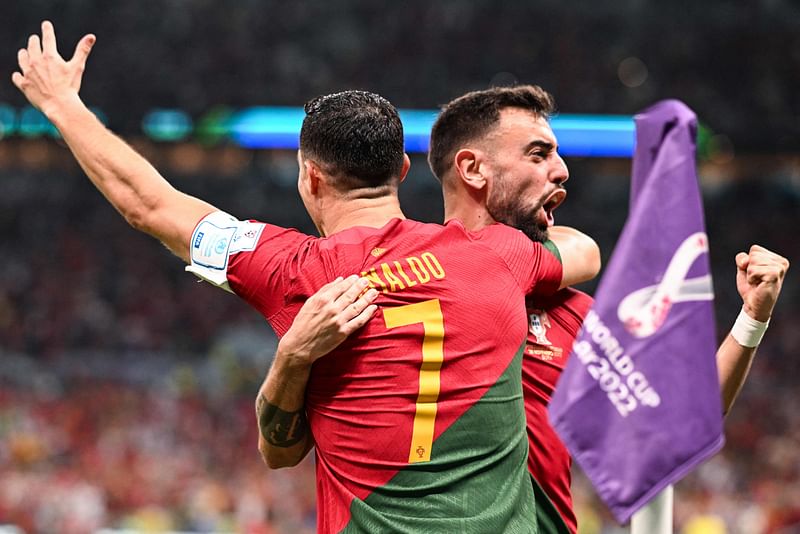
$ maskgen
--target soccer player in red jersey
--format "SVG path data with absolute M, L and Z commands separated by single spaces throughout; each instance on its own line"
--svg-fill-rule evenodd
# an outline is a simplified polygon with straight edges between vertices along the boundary
M 568 177 L 567 167 L 557 152 L 558 143 L 548 121 L 555 108 L 552 96 L 538 86 L 524 85 L 515 87 L 503 87 L 467 93 L 444 106 L 432 129 L 429 161 L 432 171 L 441 180 L 444 192 L 446 218 L 463 220 L 468 228 L 476 230 L 496 221 L 521 229 L 531 240 L 543 242 L 568 230 L 553 226 L 553 212 L 567 195 L 562 186 Z M 522 367 L 527 429 L 530 449 L 528 465 L 537 499 L 538 526 L 541 532 L 575 532 L 577 528 L 570 492 L 570 455 L 548 422 L 546 409 L 556 382 L 563 369 L 573 341 L 593 300 L 584 293 L 567 288 L 550 297 L 528 297 L 529 334 Z M 476 188 L 484 192 L 485 202 L 473 202 Z M 549 167 L 562 169 L 556 174 L 542 173 L 540 169 Z M 552 181 L 558 185 L 557 193 L 550 193 L 547 187 Z
M 463 220 L 466 227 L 473 231 L 498 221 L 518 228 L 533 240 L 541 242 L 566 230 L 553 226 L 552 212 L 564 198 L 549 193 L 547 176 L 538 171 L 547 162 L 563 166 L 559 186 L 567 179 L 566 168 L 557 153 L 557 142 L 547 122 L 554 109 L 552 97 L 539 86 L 502 87 L 468 93 L 445 105 L 432 130 L 429 162 L 434 173 L 443 183 L 446 218 Z M 538 526 L 541 532 L 577 532 L 570 488 L 571 459 L 566 448 L 550 425 L 547 415 L 547 406 L 583 319 L 592 303 L 591 296 L 568 287 L 548 297 L 530 296 L 526 302 L 530 322 L 528 340 L 522 365 L 527 427 L 530 449 L 528 464 L 537 497 Z M 763 326 L 769 318 L 780 291 L 788 263 L 787 259 L 754 244 L 749 252 L 737 254 L 737 288 L 743 300 L 743 313 Z M 727 413 L 741 388 L 749 370 L 758 343 L 743 344 L 729 334 L 718 349 L 717 358 L 724 409 Z M 476 191 L 482 191 L 482 201 L 475 202 Z
M 69 62 L 58 55 L 53 27 L 48 21 L 18 54 L 21 72 L 13 73 L 12 81 L 56 126 L 90 179 L 131 225 L 158 238 L 203 278 L 233 291 L 259 310 L 280 334 L 284 334 L 306 300 L 332 279 L 358 272 L 380 293 L 381 313 L 312 369 L 307 359 L 291 360 L 277 370 L 277 390 L 266 390 L 262 416 L 275 423 L 265 439 L 285 446 L 309 438 L 299 434 L 306 413 L 316 446 L 318 483 L 318 523 L 320 532 L 434 531 L 536 532 L 535 502 L 525 467 L 527 452 L 520 375 L 527 320 L 522 303 L 527 292 L 546 294 L 595 273 L 578 261 L 586 255 L 566 241 L 560 252 L 572 254 L 562 266 L 549 251 L 510 227 L 495 225 L 470 233 L 455 219 L 442 227 L 404 219 L 396 193 L 410 163 L 403 152 L 402 128 L 395 109 L 379 96 L 353 90 L 309 102 L 301 136 L 299 189 L 305 205 L 324 239 L 263 223 L 238 220 L 172 188 L 154 168 L 98 121 L 78 97 L 82 74 L 94 37 L 84 36 Z M 305 413 L 288 413 L 283 404 L 287 391 L 277 391 L 291 380 L 307 380 Z M 547 186 L 555 200 L 560 196 L 555 180 Z

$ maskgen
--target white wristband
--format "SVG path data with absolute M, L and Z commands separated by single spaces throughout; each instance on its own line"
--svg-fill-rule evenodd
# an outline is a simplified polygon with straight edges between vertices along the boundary
M 731 330 L 730 334 L 741 346 L 753 348 L 758 346 L 769 324 L 769 320 L 765 322 L 758 321 L 749 316 L 743 307 Z

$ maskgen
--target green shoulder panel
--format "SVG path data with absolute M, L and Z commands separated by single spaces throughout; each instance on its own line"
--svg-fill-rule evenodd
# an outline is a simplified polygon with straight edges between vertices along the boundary
M 563 261 L 559 250 L 557 246 L 553 241 L 549 239 L 542 244 L 548 250 L 556 257 L 559 262 L 563 264 Z

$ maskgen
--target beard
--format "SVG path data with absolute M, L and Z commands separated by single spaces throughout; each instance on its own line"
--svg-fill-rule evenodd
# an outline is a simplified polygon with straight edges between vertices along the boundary
M 520 197 L 509 192 L 504 186 L 499 192 L 496 188 L 495 193 L 487 199 L 487 210 L 494 220 L 522 231 L 531 241 L 543 243 L 549 239 L 548 227 L 546 223 L 541 222 L 537 215 L 543 204 L 544 199 L 540 199 L 533 207 L 525 207 Z

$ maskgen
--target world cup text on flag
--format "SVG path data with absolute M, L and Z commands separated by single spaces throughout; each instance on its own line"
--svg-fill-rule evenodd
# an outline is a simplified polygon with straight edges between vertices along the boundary
M 696 115 L 682 103 L 672 100 L 658 103 L 635 117 L 637 129 L 629 217 L 597 290 L 594 306 L 587 316 L 565 370 L 560 379 L 549 408 L 551 422 L 604 501 L 622 524 L 667 485 L 679 479 L 723 446 L 721 401 L 715 357 L 716 348 L 712 288 L 702 203 L 695 166 Z

